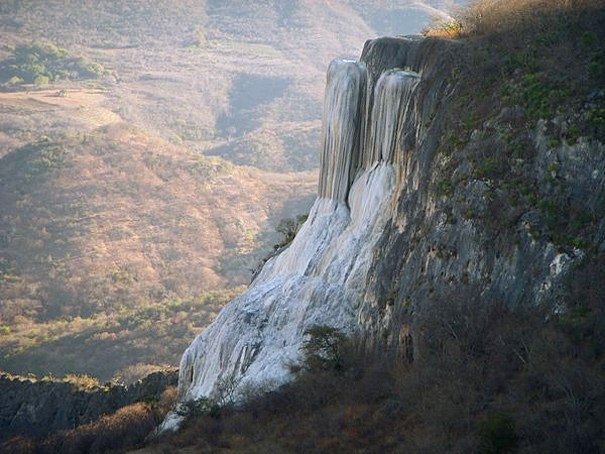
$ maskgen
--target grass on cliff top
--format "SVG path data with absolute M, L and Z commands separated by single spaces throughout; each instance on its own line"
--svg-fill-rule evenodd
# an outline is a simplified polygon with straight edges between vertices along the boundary
M 467 44 L 466 59 L 453 69 L 451 80 L 458 85 L 456 100 L 465 114 L 461 118 L 461 125 L 466 132 L 470 132 L 491 116 L 497 115 L 503 107 L 517 106 L 523 108 L 532 128 L 539 119 L 549 120 L 567 111 L 581 109 L 588 96 L 596 97 L 605 84 L 605 51 L 602 45 L 605 40 L 605 3 L 601 0 L 474 0 L 467 8 L 459 9 L 451 22 L 437 22 L 423 32 L 427 36 L 438 36 L 457 39 Z M 572 130 L 572 141 L 580 135 L 598 138 L 605 133 L 601 110 L 589 113 L 586 124 Z
M 453 14 L 451 20 L 436 19 L 434 23 L 426 28 L 423 33 L 428 36 L 434 36 L 450 38 L 466 38 L 498 34 L 522 27 L 524 31 L 524 35 L 515 34 L 510 36 L 511 41 L 521 38 L 526 39 L 530 37 L 526 34 L 532 30 L 536 34 L 543 34 L 551 24 L 548 23 L 548 15 L 555 15 L 562 19 L 571 14 L 577 14 L 587 10 L 603 8 L 603 0 L 473 0 L 465 7 L 458 8 Z

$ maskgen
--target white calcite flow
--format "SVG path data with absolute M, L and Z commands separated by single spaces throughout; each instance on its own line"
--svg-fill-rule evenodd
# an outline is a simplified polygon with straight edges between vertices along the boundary
M 225 306 L 215 321 L 193 341 L 184 353 L 180 364 L 179 401 L 184 402 L 206 397 L 216 398 L 223 382 L 235 383 L 234 398 L 241 399 L 248 388 L 271 390 L 292 379 L 291 366 L 300 363 L 305 330 L 315 325 L 329 325 L 353 334 L 358 327 L 358 315 L 376 244 L 390 217 L 390 204 L 395 182 L 395 170 L 392 163 L 413 91 L 419 80 L 418 74 L 397 70 L 386 71 L 376 85 L 372 109 L 367 105 L 368 79 L 365 64 L 354 61 L 336 60 L 329 66 L 325 98 L 319 193 L 306 221 L 288 248 L 267 262 L 248 290 Z M 164 423 L 164 430 L 178 426 L 179 417 L 172 413 Z

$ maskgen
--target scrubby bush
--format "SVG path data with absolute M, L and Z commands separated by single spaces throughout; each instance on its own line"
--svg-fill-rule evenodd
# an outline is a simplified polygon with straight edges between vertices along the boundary
M 0 63 L 0 84 L 12 87 L 25 84 L 43 85 L 61 80 L 72 79 L 87 79 L 100 77 L 107 72 L 101 64 L 87 62 L 80 58 L 70 57 L 66 49 L 60 48 L 51 43 L 37 42 L 29 45 L 20 45 L 13 49 L 13 55 Z
M 160 420 L 149 405 L 142 403 L 136 403 L 120 409 L 116 413 L 102 417 L 97 421 L 60 434 L 47 441 L 40 450 L 44 452 L 81 453 L 92 453 L 115 452 L 126 447 L 135 447 L 141 444 L 157 425 Z
M 342 371 L 345 365 L 344 362 L 345 348 L 347 340 L 344 334 L 336 328 L 324 325 L 310 327 L 304 333 L 306 337 L 303 346 L 304 362 L 304 367 L 310 370 L 323 370 Z
M 158 450 L 192 445 L 207 451 L 231 448 L 280 452 L 444 452 L 511 453 L 516 452 L 597 453 L 605 441 L 601 428 L 605 423 L 605 379 L 602 373 L 604 357 L 603 327 L 605 318 L 604 285 L 605 259 L 596 256 L 577 272 L 566 298 L 567 308 L 557 315 L 545 307 L 507 307 L 495 299 L 487 299 L 472 288 L 445 295 L 436 295 L 433 302 L 419 312 L 412 333 L 418 354 L 411 364 L 406 356 L 379 344 L 370 348 L 355 337 L 349 338 L 332 326 L 317 326 L 309 329 L 303 349 L 303 363 L 294 382 L 268 394 L 251 399 L 241 408 L 223 408 L 214 414 L 191 420 L 181 432 L 158 441 Z
M 281 220 L 275 230 L 283 236 L 281 243 L 275 246 L 275 250 L 286 246 L 290 244 L 306 220 L 308 215 L 299 215 L 293 218 L 286 218 Z
M 482 452 L 486 454 L 496 454 L 510 452 L 514 451 L 517 447 L 518 443 L 518 437 L 516 432 L 514 419 L 508 414 L 504 413 L 488 414 L 479 424 L 479 446 Z

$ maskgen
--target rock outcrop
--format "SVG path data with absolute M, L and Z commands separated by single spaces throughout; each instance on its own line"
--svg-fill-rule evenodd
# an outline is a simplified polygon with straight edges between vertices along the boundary
M 96 420 L 104 414 L 111 414 L 120 408 L 138 401 L 158 400 L 167 387 L 177 385 L 177 371 L 165 371 L 153 373 L 129 386 L 114 385 L 100 388 L 80 389 L 73 383 L 47 380 L 37 380 L 0 374 L 0 385 L 2 392 L 0 399 L 0 442 L 14 435 L 41 437 L 63 430 L 70 429 Z
M 528 128 L 529 119 L 509 105 L 477 122 L 462 143 L 454 133 L 465 113 L 460 101 L 461 80 L 473 69 L 463 44 L 452 41 L 409 37 L 368 40 L 359 62 L 335 61 L 328 70 L 319 194 L 307 220 L 288 249 L 269 261 L 246 292 L 226 306 L 214 323 L 194 340 L 183 356 L 180 369 L 179 398 L 182 403 L 204 397 L 219 398 L 227 382 L 235 400 L 241 397 L 248 386 L 271 390 L 291 379 L 290 366 L 300 361 L 304 332 L 313 325 L 329 325 L 350 333 L 359 333 L 373 342 L 384 342 L 394 349 L 412 350 L 417 317 L 437 302 L 469 295 L 487 303 L 496 301 L 510 306 L 548 304 L 556 311 L 575 266 L 585 259 L 588 250 L 605 252 L 605 150 L 602 143 L 589 138 L 573 144 L 545 140 L 545 121 L 537 121 Z M 582 221 L 582 244 L 558 233 L 548 206 L 542 200 L 564 200 L 590 219 Z M 502 144 L 510 146 L 490 161 L 475 156 L 497 153 L 490 148 Z M 174 428 L 181 417 L 173 413 L 163 427 Z M 518 120 L 525 126 L 516 130 Z M 418 349 L 409 354 L 423 355 Z

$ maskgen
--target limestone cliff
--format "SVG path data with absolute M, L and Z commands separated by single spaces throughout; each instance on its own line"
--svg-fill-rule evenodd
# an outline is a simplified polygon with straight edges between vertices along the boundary
M 181 402 L 207 397 L 220 399 L 226 385 L 237 399 L 250 387 L 275 388 L 291 379 L 290 366 L 299 361 L 305 330 L 314 325 L 328 325 L 384 343 L 411 356 L 422 355 L 422 349 L 414 344 L 416 321 L 425 312 L 462 295 L 488 305 L 495 301 L 511 306 L 545 304 L 557 311 L 564 310 L 565 289 L 577 266 L 591 256 L 605 252 L 605 148 L 593 133 L 571 140 L 560 130 L 578 112 L 559 112 L 545 120 L 512 95 L 494 105 L 494 93 L 476 94 L 490 83 L 472 79 L 474 72 L 482 74 L 466 44 L 454 41 L 406 37 L 368 40 L 359 62 L 335 61 L 328 68 L 318 197 L 307 220 L 290 246 L 266 265 L 247 291 L 228 305 L 210 327 L 197 337 L 184 354 L 180 366 L 179 393 Z M 512 71 L 509 88 L 515 96 L 524 91 L 526 78 Z M 484 112 L 475 112 L 466 104 L 480 96 L 490 100 Z M 589 93 L 590 99 L 602 106 L 603 93 Z M 172 414 L 164 426 L 171 427 L 180 418 Z
M 497 302 L 511 306 L 546 305 L 556 311 L 563 310 L 567 288 L 576 268 L 584 261 L 605 251 L 605 146 L 591 133 L 572 142 L 561 137 L 561 125 L 595 107 L 587 103 L 596 98 L 598 105 L 603 106 L 603 92 L 591 91 L 576 111 L 572 107 L 548 120 L 531 115 L 524 103 L 494 106 L 465 130 L 461 123 L 476 115 L 460 100 L 489 95 L 469 91 L 469 82 L 463 79 L 477 70 L 469 60 L 469 47 L 454 42 L 383 39 L 367 43 L 362 58 L 375 77 L 391 66 L 410 68 L 423 76 L 413 99 L 415 124 L 400 139 L 404 145 L 396 153 L 397 184 L 388 223 L 378 244 L 358 320 L 362 331 L 376 338 L 386 338 L 394 344 L 414 338 L 415 321 L 425 310 L 436 310 L 435 302 L 444 303 L 464 297 L 474 298 L 485 304 Z

